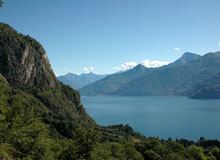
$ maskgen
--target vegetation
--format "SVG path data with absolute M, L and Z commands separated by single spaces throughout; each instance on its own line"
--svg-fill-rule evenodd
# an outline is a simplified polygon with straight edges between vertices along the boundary
M 139 137 L 137 133 L 136 138 L 134 138 L 134 131 L 129 126 L 117 125 L 99 129 L 95 127 L 87 128 L 83 125 L 79 126 L 72 130 L 71 136 L 67 135 L 62 135 L 62 128 L 58 128 L 55 130 L 53 126 L 44 122 L 38 109 L 38 100 L 32 96 L 20 90 L 11 88 L 8 84 L 0 82 L 0 87 L 1 91 L 0 96 L 0 156 L 9 159 L 43 159 L 78 160 L 82 159 L 100 160 L 104 159 L 109 160 L 145 160 L 209 160 L 218 160 L 220 157 L 220 141 L 214 140 L 212 141 L 202 138 L 197 143 L 183 139 L 174 141 L 170 139 L 166 140 L 160 140 L 156 138 L 149 138 Z M 53 132 L 58 131 L 56 134 Z

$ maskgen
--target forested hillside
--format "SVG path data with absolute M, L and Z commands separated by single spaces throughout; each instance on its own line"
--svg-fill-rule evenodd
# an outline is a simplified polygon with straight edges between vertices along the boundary
M 215 75 L 210 77 L 195 85 L 192 89 L 191 94 L 191 98 L 200 99 L 220 99 L 220 73 L 216 74 Z

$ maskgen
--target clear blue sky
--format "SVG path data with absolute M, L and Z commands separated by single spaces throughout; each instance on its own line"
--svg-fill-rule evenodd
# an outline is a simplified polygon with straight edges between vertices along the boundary
M 197 53 L 202 55 L 208 52 L 220 50 L 219 42 L 220 42 L 220 0 L 63 0 L 5 0 L 4 7 L 0 8 L 0 21 L 7 23 L 23 34 L 27 34 L 38 40 L 45 48 L 53 69 L 56 74 L 61 75 L 70 72 L 80 73 L 83 72 L 83 67 L 95 67 L 94 72 L 105 73 L 111 73 L 116 72 L 112 68 L 131 61 L 140 62 L 146 59 L 171 62 L 181 56 L 183 52 L 188 51 Z M 64 70 L 65 67 L 72 70 Z M 175 47 L 180 48 L 178 52 Z

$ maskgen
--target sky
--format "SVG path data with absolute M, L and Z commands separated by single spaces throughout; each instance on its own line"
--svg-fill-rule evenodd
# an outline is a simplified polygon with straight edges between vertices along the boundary
M 103 74 L 108 74 L 137 65 L 139 62 L 148 66 L 154 66 L 160 64 L 166 64 L 175 60 L 180 57 L 183 53 L 188 51 L 202 55 L 206 53 L 220 50 L 220 14 L 219 10 L 220 4 L 220 0 L 67 0 L 63 1 L 59 0 L 37 0 L 33 1 L 27 0 L 4 0 L 4 5 L 0 10 L 0 21 L 10 25 L 19 32 L 23 34 L 32 36 L 44 46 L 53 69 L 57 75 L 63 75 L 69 72 L 75 73 L 92 72 Z

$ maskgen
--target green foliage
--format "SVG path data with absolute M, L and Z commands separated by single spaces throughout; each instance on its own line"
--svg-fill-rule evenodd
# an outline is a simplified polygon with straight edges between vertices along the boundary
M 59 159 L 65 159 L 63 160 L 70 159 L 78 159 L 76 160 L 85 159 L 91 159 L 91 153 L 94 147 L 98 142 L 99 138 L 99 134 L 98 132 L 93 130 L 93 129 L 86 130 L 83 128 L 78 128 L 73 132 L 73 136 L 71 140 L 69 140 L 67 147 L 64 149 Z
M 146 150 L 143 155 L 144 155 L 144 158 L 148 160 L 159 160 L 161 158 L 160 155 L 155 152 L 151 150 Z
M 220 142 L 216 140 L 206 140 L 202 138 L 197 143 L 185 140 L 179 140 L 173 141 L 170 139 L 166 141 L 153 138 L 148 139 L 135 132 L 129 125 L 116 125 L 107 127 L 103 127 L 95 125 L 85 125 L 89 123 L 74 123 L 74 119 L 65 115 L 65 112 L 59 111 L 59 107 L 67 105 L 62 100 L 62 99 L 68 103 L 74 103 L 74 105 L 80 105 L 80 100 L 75 91 L 68 88 L 68 86 L 63 86 L 59 88 L 49 90 L 33 88 L 26 91 L 15 89 L 5 82 L 0 82 L 0 156 L 9 159 L 63 159 L 100 160 L 104 159 L 109 160 L 141 160 L 143 159 L 152 160 L 216 160 L 220 159 Z M 65 135 L 66 130 L 70 135 Z
M 119 125 L 114 125 L 106 127 L 99 127 L 98 130 L 100 130 L 102 134 L 101 133 L 102 138 L 102 142 L 119 142 L 130 141 L 137 142 L 141 140 L 146 140 L 146 137 L 145 137 L 140 134 L 136 132 L 128 125 L 125 125 L 121 124 Z
M 193 145 L 189 147 L 188 146 L 188 150 L 191 156 L 196 160 L 206 160 L 206 158 L 203 152 L 203 149 L 200 147 Z

